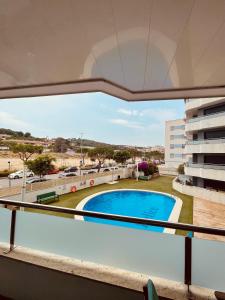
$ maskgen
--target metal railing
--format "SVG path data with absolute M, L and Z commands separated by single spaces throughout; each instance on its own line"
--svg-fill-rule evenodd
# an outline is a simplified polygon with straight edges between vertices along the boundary
M 218 170 L 225 170 L 225 164 L 217 164 L 201 163 L 186 163 L 186 167 L 195 168 L 209 169 Z
M 205 115 L 197 117 L 192 118 L 186 121 L 188 124 L 191 123 L 197 122 L 202 120 L 206 120 L 212 118 L 223 116 L 225 116 L 225 112 L 217 112 L 219 113 L 208 114 L 210 115 Z
M 225 143 L 225 138 L 216 139 L 216 138 L 214 139 L 206 139 L 194 140 L 188 141 L 187 140 L 186 145 L 194 145 L 209 144 L 221 144 Z
M 10 247 L 9 251 L 13 251 L 15 246 L 14 244 L 16 224 L 16 215 L 17 211 L 16 208 L 29 208 L 52 212 L 63 213 L 69 214 L 74 216 L 76 215 L 96 218 L 101 219 L 117 221 L 154 226 L 176 229 L 188 231 L 193 233 L 194 232 L 221 236 L 225 236 L 225 229 L 219 228 L 213 228 L 209 227 L 197 226 L 189 224 L 164 221 L 142 218 L 108 214 L 96 212 L 86 211 L 67 208 L 40 204 L 15 201 L 0 199 L 0 204 L 7 207 L 9 205 L 12 211 L 11 214 L 10 242 Z M 188 288 L 192 283 L 192 237 L 189 235 L 185 237 L 184 266 L 184 283 L 188 285 Z

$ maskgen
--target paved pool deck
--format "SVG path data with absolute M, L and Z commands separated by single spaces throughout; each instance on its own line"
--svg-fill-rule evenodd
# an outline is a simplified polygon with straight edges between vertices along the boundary
M 193 223 L 194 225 L 211 227 L 224 228 L 225 228 L 225 205 L 223 204 L 215 203 L 199 198 L 194 198 L 193 213 Z M 222 241 L 225 241 L 225 237 L 218 236 L 212 235 L 208 235 L 200 233 L 195 233 L 195 236 L 200 238 L 207 239 Z

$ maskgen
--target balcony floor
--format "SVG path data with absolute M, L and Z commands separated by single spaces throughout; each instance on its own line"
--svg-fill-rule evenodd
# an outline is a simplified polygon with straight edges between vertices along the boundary
M 213 202 L 198 198 L 194 198 L 193 220 L 194 225 L 212 227 L 217 227 L 224 228 L 225 226 L 225 205 L 217 203 L 213 203 Z M 225 241 L 225 237 L 216 236 L 203 234 L 199 233 L 195 233 L 195 236 L 200 238 L 207 239 Z

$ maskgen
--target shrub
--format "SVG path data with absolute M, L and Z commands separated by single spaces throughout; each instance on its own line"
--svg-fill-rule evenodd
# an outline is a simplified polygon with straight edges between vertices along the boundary
M 184 164 L 180 164 L 177 169 L 179 175 L 180 174 L 182 175 L 185 174 L 184 169 Z
M 59 169 L 59 171 L 64 171 L 67 167 L 68 166 L 63 166 L 65 165 L 61 166 L 57 169 Z
M 146 162 L 147 161 L 144 161 L 138 164 L 138 170 L 144 172 L 144 175 L 147 176 L 152 175 L 157 172 L 158 172 L 158 168 L 155 164 Z

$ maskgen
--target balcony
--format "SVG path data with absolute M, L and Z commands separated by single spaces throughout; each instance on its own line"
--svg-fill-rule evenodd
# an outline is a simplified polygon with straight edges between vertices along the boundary
M 199 117 L 188 119 L 185 128 L 186 133 L 187 132 L 193 132 L 201 130 L 208 129 L 223 127 L 225 126 L 224 120 L 225 118 L 225 112 L 221 112 L 219 113 L 213 114 Z
M 225 139 L 207 139 L 203 140 L 199 140 L 187 141 L 186 145 L 185 146 L 185 152 L 186 154 L 199 153 L 225 153 Z
M 203 178 L 208 179 L 223 181 L 225 181 L 225 165 L 211 164 L 206 164 L 192 163 L 188 163 L 186 167 L 185 168 L 185 175 Z
M 89 284 L 94 281 L 102 282 L 107 281 L 115 286 L 125 286 L 139 293 L 139 297 L 129 298 L 130 299 L 141 299 L 141 282 L 147 278 L 152 278 L 160 295 L 164 297 L 168 296 L 173 299 L 188 299 L 187 286 L 189 286 L 193 296 L 203 299 L 213 299 L 214 289 L 225 293 L 225 262 L 224 258 L 225 248 L 225 243 L 182 236 L 95 223 L 80 221 L 69 218 L 50 216 L 45 214 L 16 210 L 11 210 L 0 207 L 0 247 L 4 243 L 5 249 L 9 248 L 12 263 L 12 258 L 21 260 L 30 262 L 32 256 L 32 264 L 27 265 L 34 268 L 34 262 L 43 268 L 36 267 L 35 275 L 40 273 L 40 269 L 50 271 L 60 268 L 73 276 L 78 275 L 81 281 L 87 276 Z M 0 204 L 52 212 L 58 212 L 70 214 L 71 216 L 78 215 L 149 225 L 184 230 L 206 234 L 225 236 L 225 229 L 201 227 L 192 225 L 153 220 L 91 212 L 59 207 L 6 200 L 0 200 Z M 31 289 L 17 288 L 19 282 L 24 281 L 17 269 L 13 270 L 11 265 L 10 289 L 5 289 L 9 294 L 17 291 L 17 297 L 24 300 Z M 40 287 L 38 283 L 42 280 L 41 275 L 35 279 L 36 288 L 40 294 L 44 291 L 52 292 L 51 277 L 49 273 L 45 279 L 49 282 Z M 34 288 L 34 281 L 31 272 L 26 278 L 26 285 L 30 282 Z M 1 276 L 1 286 L 7 286 L 7 276 Z M 0 267 L 7 273 L 4 262 Z M 3 261 L 8 254 L 4 254 L 0 261 Z M 92 299 L 104 299 L 93 295 Z M 54 287 L 57 291 L 59 283 Z M 89 299 L 87 295 L 81 299 Z M 62 277 L 62 286 L 64 286 L 64 281 Z M 18 266 L 18 260 L 14 262 Z
M 212 105 L 222 103 L 224 101 L 224 97 L 215 97 L 213 98 L 204 98 L 190 99 L 186 100 L 185 105 L 185 111 L 187 112 L 191 110 L 195 110 Z
M 225 192 L 221 191 L 217 191 L 212 189 L 202 188 L 200 187 L 183 184 L 182 184 L 174 179 L 173 182 L 173 189 L 174 189 L 181 193 L 192 196 L 197 198 L 201 197 L 202 199 L 207 200 L 213 202 L 220 203 L 225 205 Z

